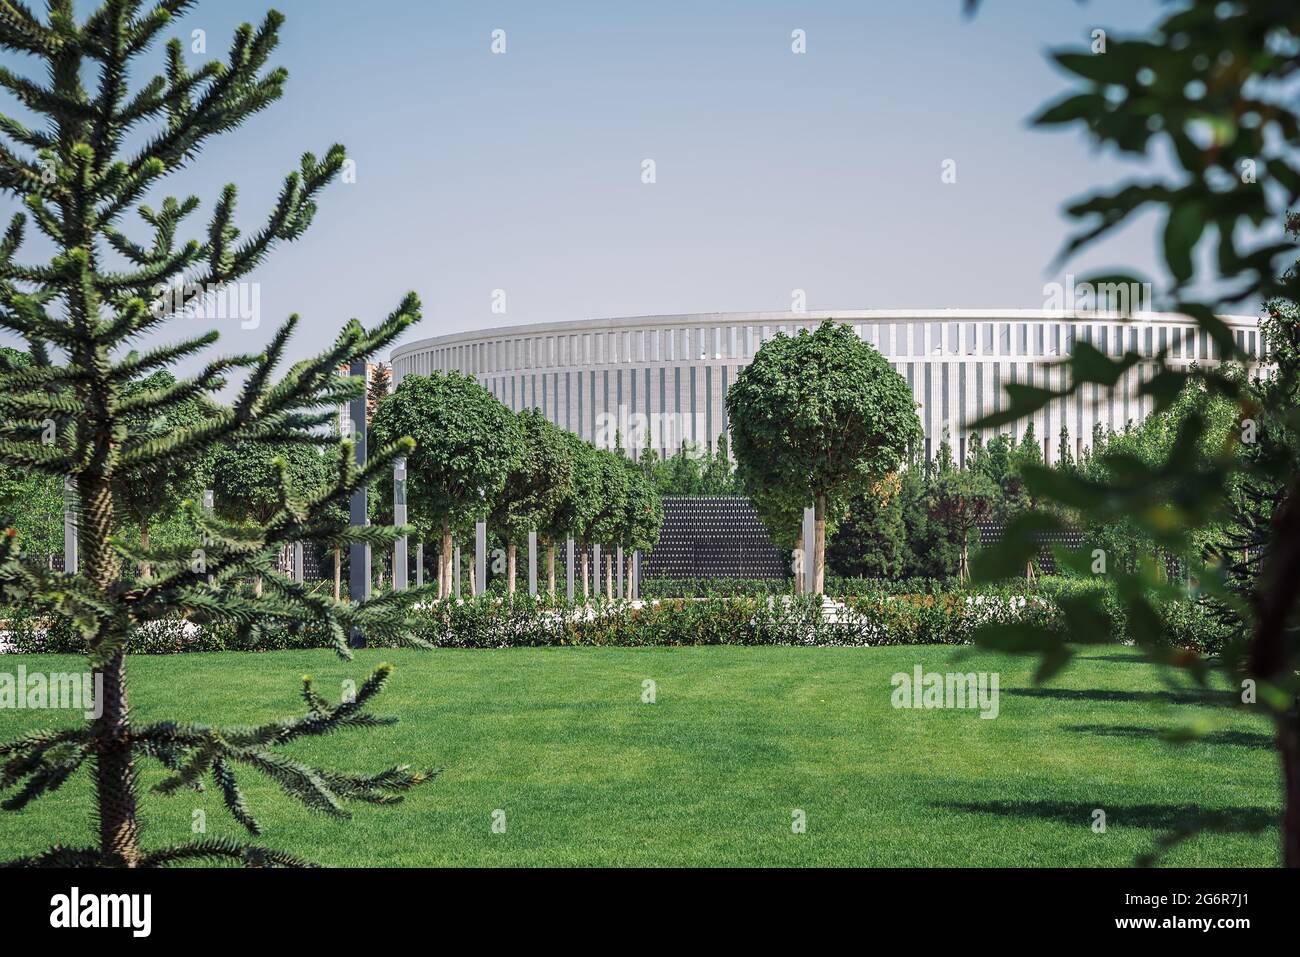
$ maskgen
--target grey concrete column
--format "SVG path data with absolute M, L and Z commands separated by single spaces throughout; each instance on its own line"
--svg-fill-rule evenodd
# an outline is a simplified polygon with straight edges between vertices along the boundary
M 528 592 L 531 597 L 536 597 L 538 590 L 538 538 L 537 533 L 534 529 L 528 533 Z
M 804 570 L 805 594 L 812 594 L 814 583 L 815 520 L 815 513 L 812 506 L 804 509 L 802 532 L 804 563 Z
M 623 548 L 619 546 L 616 553 L 616 566 L 615 570 L 616 586 L 616 596 L 620 599 L 624 598 L 624 557 Z
M 593 580 L 591 593 L 593 597 L 599 597 L 601 593 L 600 584 L 602 579 L 601 556 L 601 549 L 600 545 L 592 545 L 592 574 Z
M 72 476 L 65 476 L 64 487 L 64 573 L 73 575 L 78 571 L 79 559 L 79 548 L 77 524 L 78 495 L 76 481 Z
M 461 547 L 458 545 L 454 547 L 453 554 L 452 594 L 459 599 L 461 595 Z
M 305 579 L 305 563 L 304 546 L 302 542 L 295 542 L 292 547 L 293 549 L 293 580 L 301 585 Z
M 362 602 L 371 598 L 371 560 L 370 545 L 362 543 L 354 543 L 350 545 L 349 596 L 352 602 Z M 367 463 L 368 452 L 367 448 L 366 393 L 365 388 L 350 404 L 349 412 L 354 448 L 355 464 L 362 469 Z M 367 508 L 367 488 L 363 485 L 353 493 L 350 504 L 350 524 L 354 527 L 363 527 L 369 524 Z M 364 384 L 367 377 L 366 363 L 363 358 L 352 362 L 349 371 L 351 376 L 361 378 Z M 354 647 L 365 647 L 365 636 L 355 628 L 350 636 L 350 644 Z
M 633 566 L 632 571 L 633 589 L 632 600 L 640 600 L 640 550 L 633 552 L 632 560 Z
M 416 563 L 416 588 L 424 586 L 424 544 L 421 542 L 416 545 L 415 557 Z
M 394 524 L 401 527 L 407 523 L 407 497 L 406 493 L 407 475 L 407 464 L 405 456 L 400 456 L 394 460 Z M 408 586 L 408 538 L 403 534 L 394 542 L 393 569 L 393 587 L 395 591 L 406 591 Z
M 476 594 L 484 594 L 486 590 L 486 568 L 487 546 L 486 542 L 487 528 L 485 521 L 478 521 L 475 525 L 474 559 L 475 579 L 474 585 Z
M 571 535 L 567 537 L 566 546 L 566 597 L 568 601 L 573 602 L 575 593 L 575 542 Z

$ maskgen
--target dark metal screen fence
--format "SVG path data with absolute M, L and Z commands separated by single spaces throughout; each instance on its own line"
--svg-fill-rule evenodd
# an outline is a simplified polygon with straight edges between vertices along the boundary
M 744 497 L 664 497 L 664 522 L 659 542 L 645 558 L 642 571 L 643 578 L 724 578 L 777 579 L 789 575 L 788 559 L 772 542 L 752 503 Z

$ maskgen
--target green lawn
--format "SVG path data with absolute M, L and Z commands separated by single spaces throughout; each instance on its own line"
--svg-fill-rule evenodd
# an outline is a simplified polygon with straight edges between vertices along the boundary
M 357 805 L 352 821 L 336 821 L 305 811 L 250 771 L 242 774 L 250 804 L 267 829 L 263 841 L 329 865 L 841 865 L 912 866 L 1125 865 L 1189 813 L 1220 812 L 1227 831 L 1201 834 L 1166 858 L 1180 865 L 1276 865 L 1279 776 L 1264 720 L 1166 690 L 1155 671 L 1119 651 L 1093 651 L 1045 690 L 1032 687 L 1027 661 L 940 647 L 858 649 L 704 647 L 649 649 L 520 649 L 499 651 L 363 652 L 350 664 L 326 651 L 133 658 L 130 666 L 137 720 L 177 719 L 248 723 L 299 712 L 298 676 L 311 672 L 320 690 L 336 698 L 344 677 L 360 678 L 381 659 L 394 662 L 397 674 L 374 710 L 401 716 L 401 725 L 296 744 L 299 753 L 322 764 L 371 771 L 398 760 L 446 769 L 395 809 Z M 1001 672 L 1001 714 L 984 721 L 973 711 L 905 711 L 890 707 L 890 675 L 920 664 L 929 670 Z M 90 791 L 84 769 L 72 783 L 22 813 L 0 812 L 0 858 L 31 852 L 52 843 L 87 844 Z M 146 844 L 187 840 L 194 810 L 206 810 L 209 833 L 241 835 L 212 792 L 145 798 Z M 0 710 L 0 738 L 62 722 L 63 713 Z M 80 662 L 67 657 L 3 657 L 0 670 L 80 670 Z M 1193 719 L 1211 729 L 1208 738 L 1188 746 L 1166 743 L 1159 733 Z M 1093 808 L 1105 809 L 1109 829 L 1100 835 L 1089 827 Z M 657 703 L 641 704 L 642 681 L 657 683 Z M 791 833 L 792 810 L 806 812 L 807 833 Z M 506 833 L 491 833 L 494 810 L 505 810 Z M 1232 833 L 1233 826 L 1262 826 L 1257 833 Z M 152 763 L 143 778 L 150 785 L 160 777 Z

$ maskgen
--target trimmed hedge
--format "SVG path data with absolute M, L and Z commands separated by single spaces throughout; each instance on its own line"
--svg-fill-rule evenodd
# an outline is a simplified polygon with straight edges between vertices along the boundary
M 1232 631 L 1201 600 L 1190 599 L 1155 603 L 1154 607 L 1162 622 L 1165 633 L 1172 638 L 1170 643 L 1176 646 L 1194 649 L 1205 654 L 1220 654 L 1232 636 Z M 1111 630 L 1116 640 L 1125 643 L 1133 643 L 1136 637 L 1130 633 L 1126 616 L 1121 605 L 1105 581 L 1082 578 L 1055 577 L 1044 579 L 1041 592 L 1051 599 L 1062 596 L 1096 593 L 1102 593 L 1102 607 L 1111 624 Z
M 642 580 L 640 593 L 644 599 L 667 598 L 703 598 L 783 595 L 792 595 L 794 590 L 793 578 L 767 579 L 718 578 L 714 579 L 660 579 Z M 958 584 L 956 579 L 913 578 L 901 579 L 883 579 L 828 576 L 826 582 L 826 593 L 833 597 L 858 596 L 880 594 L 918 594 L 931 595 L 972 588 Z M 1018 592 L 1025 591 L 1022 584 Z
M 1051 626 L 1060 616 L 1050 588 L 1027 592 L 1010 585 L 974 592 L 899 595 L 882 592 L 840 598 L 833 602 L 787 596 L 748 596 L 698 599 L 676 598 L 651 601 L 636 607 L 625 601 L 596 600 L 591 606 L 548 602 L 518 594 L 510 601 L 491 595 L 466 601 L 433 603 L 420 609 L 414 636 L 440 648 L 497 648 L 527 646 L 612 646 L 757 645 L 858 646 L 970 643 L 975 629 L 983 625 L 1022 622 Z M 312 627 L 249 633 L 227 623 L 202 626 L 172 618 L 135 629 L 127 641 L 132 654 L 168 654 L 180 652 L 263 651 L 330 647 L 325 631 Z M 63 619 L 51 623 L 15 612 L 0 622 L 0 639 L 9 651 L 36 653 L 82 653 L 85 644 Z M 1162 604 L 1160 612 L 1180 645 L 1213 654 L 1223 646 L 1223 630 L 1201 605 L 1188 601 Z
M 590 606 L 551 604 L 517 595 L 510 603 L 490 596 L 463 602 L 441 602 L 422 609 L 414 636 L 440 648 L 496 648 L 526 646 L 865 645 L 969 642 L 972 628 L 987 621 L 1041 618 L 1051 610 L 1041 602 L 949 596 L 880 597 L 849 600 L 839 607 L 827 607 L 814 598 L 770 597 L 661 600 L 635 607 L 629 602 L 598 601 Z M 259 651 L 324 647 L 330 645 L 323 633 L 309 629 L 248 635 L 227 624 L 200 626 L 180 620 L 166 620 L 136 629 L 128 640 L 128 651 L 135 654 L 166 654 L 187 651 Z M 62 621 L 49 628 L 43 620 L 11 618 L 3 629 L 11 651 L 35 653 L 79 653 L 85 649 L 80 637 Z
M 323 630 L 303 629 L 280 629 L 258 633 L 243 632 L 236 626 L 228 622 L 200 625 L 178 618 L 154 621 L 133 629 L 127 640 L 128 654 L 160 655 L 187 652 L 249 651 L 289 650 L 328 647 Z M 16 653 L 84 654 L 86 650 L 84 639 L 68 620 L 63 618 L 44 619 L 11 609 L 0 613 L 0 650 Z
M 438 604 L 427 609 L 416 636 L 438 647 L 471 648 L 495 648 L 521 646 L 626 646 L 819 644 L 823 633 L 820 603 L 810 600 L 737 598 L 704 600 L 672 599 L 635 606 L 627 602 L 599 600 L 588 607 L 567 604 L 551 605 L 517 595 L 513 602 L 477 601 Z

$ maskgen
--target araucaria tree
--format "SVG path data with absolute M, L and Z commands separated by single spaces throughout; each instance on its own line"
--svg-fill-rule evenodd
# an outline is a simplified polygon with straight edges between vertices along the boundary
M 176 316 L 175 300 L 156 291 L 182 282 L 210 289 L 239 281 L 259 266 L 275 244 L 299 238 L 314 216 L 318 194 L 345 164 L 342 147 L 303 157 L 300 170 L 289 175 L 265 224 L 246 233 L 235 227 L 236 187 L 223 190 L 202 239 L 179 242 L 176 235 L 200 201 L 169 198 L 152 208 L 137 202 L 169 173 L 192 161 L 210 137 L 235 128 L 280 97 L 286 73 L 266 68 L 283 18 L 271 12 L 259 28 L 239 27 L 226 60 L 188 69 L 178 41 L 167 46 L 166 72 L 130 91 L 130 69 L 192 0 L 110 0 L 79 22 L 71 0 L 49 0 L 48 16 L 40 19 L 16 0 L 0 3 L 0 43 L 12 63 L 21 56 L 34 63 L 33 80 L 0 66 L 0 84 L 42 122 L 37 127 L 0 117 L 0 189 L 25 203 L 0 240 L 0 326 L 24 337 L 32 360 L 28 367 L 0 366 L 0 459 L 10 466 L 75 479 L 80 506 L 81 568 L 76 574 L 57 574 L 26 558 L 14 533 L 0 540 L 0 586 L 8 598 L 42 614 L 70 619 L 85 638 L 90 667 L 102 684 L 101 715 L 83 726 L 33 734 L 1 747 L 0 789 L 18 788 L 3 806 L 16 810 L 60 787 L 85 764 L 92 768 L 98 839 L 93 847 L 51 849 L 22 864 L 143 866 L 214 858 L 256 864 L 299 863 L 281 852 L 215 837 L 148 849 L 141 843 L 137 762 L 156 759 L 170 772 L 155 790 L 166 795 L 211 778 L 233 816 L 253 835 L 260 830 L 239 786 L 237 769 L 257 769 L 311 809 L 346 817 L 345 801 L 389 803 L 427 776 L 400 765 L 375 775 L 353 775 L 311 767 L 279 749 L 291 740 L 378 722 L 365 708 L 389 677 L 387 665 L 374 672 L 352 701 L 330 706 L 304 682 L 305 716 L 251 728 L 217 728 L 168 722 L 136 726 L 129 718 L 126 644 L 134 626 L 171 616 L 265 626 L 310 622 L 327 629 L 344 656 L 349 629 L 392 640 L 407 635 L 401 598 L 352 605 L 317 596 L 265 568 L 280 544 L 324 534 L 321 513 L 387 468 L 410 439 L 384 447 L 360 470 L 347 443 L 333 445 L 333 480 L 307 495 L 297 495 L 277 477 L 278 506 L 260 526 L 232 528 L 193 509 L 208 540 L 201 548 L 129 550 L 111 537 L 122 508 L 114 485 L 130 469 L 152 480 L 226 442 L 256 441 L 326 444 L 325 424 L 339 404 L 363 393 L 363 384 L 336 371 L 389 345 L 419 314 L 413 294 L 372 332 L 351 324 L 320 356 L 295 363 L 279 382 L 272 379 L 297 320 L 286 321 L 259 355 L 216 359 L 191 377 L 138 390 L 132 385 L 213 343 L 216 333 L 136 354 L 129 346 Z M 197 398 L 204 404 L 204 419 L 167 434 L 130 428 L 140 418 L 162 416 Z M 28 217 L 56 250 L 47 263 L 19 261 Z M 255 600 L 230 586 L 261 570 L 270 586 L 268 595 Z M 232 406 L 216 401 L 229 373 L 240 369 L 245 377 Z M 395 529 L 351 529 L 354 540 L 387 545 Z M 124 221 L 135 208 L 153 235 L 138 241 Z M 126 557 L 154 569 L 150 578 L 135 577 Z
M 486 515 L 490 504 L 500 493 L 521 446 L 520 427 L 515 415 L 473 379 L 456 372 L 436 372 L 428 376 L 407 375 L 395 391 L 378 406 L 370 427 L 377 443 L 391 443 L 404 436 L 412 437 L 416 445 L 408 457 L 408 505 L 415 524 L 440 535 L 439 598 L 451 594 L 453 535 L 467 523 Z
M 815 508 L 814 592 L 824 591 L 826 524 L 829 500 L 861 492 L 899 468 L 911 444 L 923 435 L 909 386 L 877 351 L 858 337 L 851 327 L 826 321 L 813 333 L 803 331 L 792 337 L 781 334 L 763 344 L 749 366 L 741 372 L 726 396 L 740 478 L 746 488 L 765 487 L 789 501 L 797 500 Z

